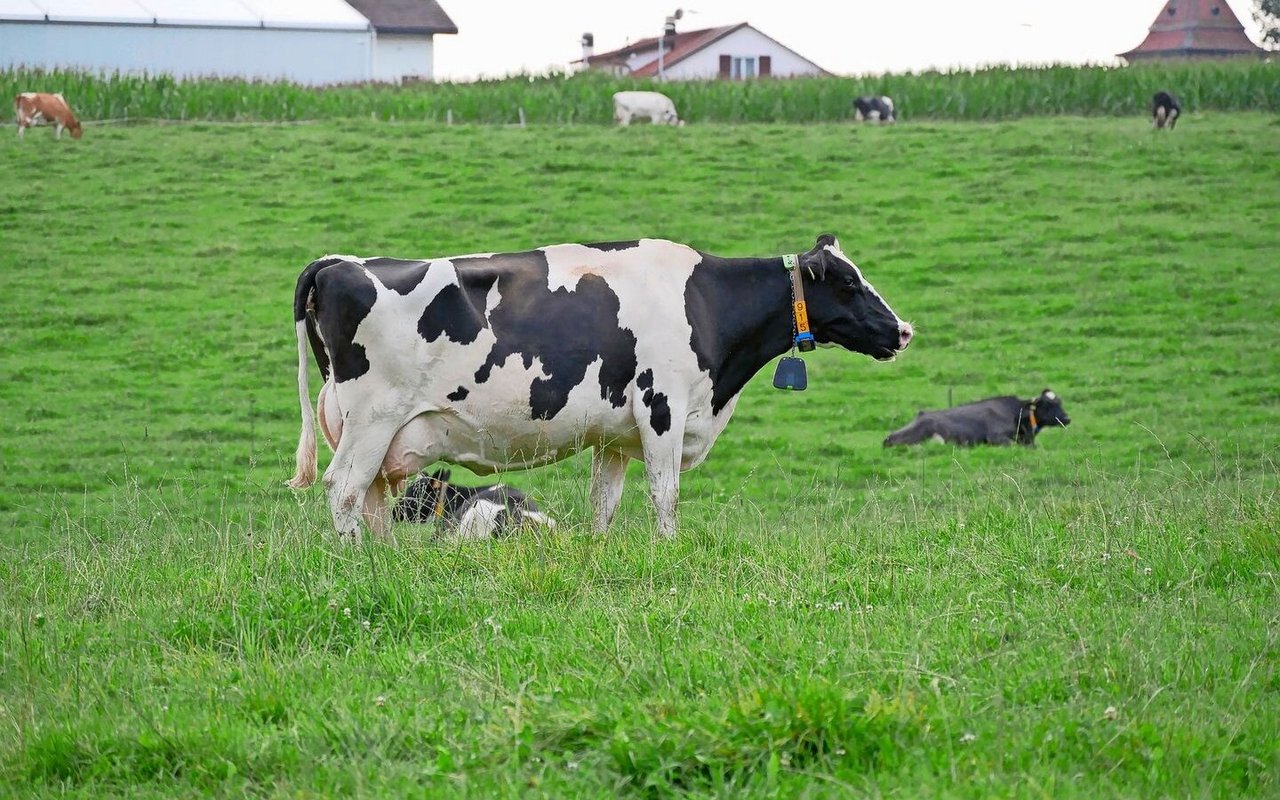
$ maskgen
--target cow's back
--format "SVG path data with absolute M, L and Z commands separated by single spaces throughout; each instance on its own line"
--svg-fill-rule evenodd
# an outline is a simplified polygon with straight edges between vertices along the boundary
M 1022 402 L 1015 396 L 1001 396 L 982 400 L 945 409 L 920 411 L 912 422 L 887 436 L 884 445 L 914 444 L 932 439 L 949 443 L 963 445 L 1008 442 L 1016 437 Z
M 1018 417 L 1023 402 L 1013 395 L 990 398 L 937 411 L 925 412 L 925 416 L 932 417 L 946 441 L 963 444 L 993 443 L 1013 439 L 1016 434 Z
M 637 378 L 646 372 L 691 386 L 691 405 L 710 405 L 710 386 L 690 346 L 692 333 L 685 307 L 685 286 L 703 255 L 686 246 L 658 239 L 591 245 L 558 245 L 520 253 L 488 254 L 427 261 L 339 260 L 316 273 L 315 312 L 337 381 L 335 388 L 343 411 L 399 395 L 408 414 L 398 445 L 421 441 L 448 442 L 449 460 L 483 473 L 497 468 L 548 463 L 595 444 L 614 442 L 623 448 L 639 447 L 635 408 Z

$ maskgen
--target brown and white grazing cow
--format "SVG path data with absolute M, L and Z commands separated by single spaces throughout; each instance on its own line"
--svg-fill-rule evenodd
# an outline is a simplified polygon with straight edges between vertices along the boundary
M 14 100 L 15 115 L 17 120 L 18 138 L 23 138 L 26 128 L 34 125 L 51 124 L 55 125 L 55 138 L 60 138 L 63 129 L 69 130 L 71 137 L 77 139 L 82 136 L 82 126 L 70 108 L 62 94 L 26 92 L 17 95 Z

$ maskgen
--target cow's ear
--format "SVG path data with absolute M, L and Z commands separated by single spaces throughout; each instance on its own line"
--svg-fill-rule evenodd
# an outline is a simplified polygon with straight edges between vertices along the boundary
M 814 248 L 800 257 L 799 264 L 813 279 L 819 281 L 823 280 L 832 257 L 826 248 L 835 244 L 835 239 L 833 235 L 825 233 L 818 237 L 817 242 Z

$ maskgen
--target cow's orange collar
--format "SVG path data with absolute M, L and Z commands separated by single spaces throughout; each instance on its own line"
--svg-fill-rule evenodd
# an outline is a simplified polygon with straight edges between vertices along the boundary
M 810 328 L 807 313 L 807 306 L 804 298 L 802 277 L 799 268 L 799 256 L 789 254 L 782 256 L 782 265 L 789 273 L 792 289 L 792 312 L 794 328 L 793 346 L 804 352 L 815 350 L 816 343 Z
M 437 499 L 433 511 L 434 515 L 438 518 L 444 516 L 445 500 L 448 484 L 443 481 L 434 481 L 437 488 Z

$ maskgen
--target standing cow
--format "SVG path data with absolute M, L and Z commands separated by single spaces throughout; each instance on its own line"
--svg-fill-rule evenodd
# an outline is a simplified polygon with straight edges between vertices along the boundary
M 15 115 L 17 120 L 17 136 L 24 139 L 25 128 L 35 125 L 50 123 L 54 125 L 56 138 L 60 138 L 62 131 L 68 129 L 72 138 L 79 139 L 82 135 L 82 127 L 62 95 L 43 93 L 25 92 L 17 95 L 14 100 Z
M 1162 90 L 1155 93 L 1152 102 L 1152 123 L 1158 129 L 1167 128 L 1171 130 L 1175 127 L 1177 120 L 1181 113 L 1181 107 L 1177 99 L 1171 93 Z
M 888 361 L 909 344 L 913 328 L 894 313 L 828 233 L 808 252 L 788 257 L 724 258 L 669 241 L 648 239 L 606 244 L 560 244 L 525 252 L 461 256 L 417 261 L 332 255 L 310 263 L 297 280 L 294 303 L 302 426 L 291 487 L 307 487 L 316 477 L 315 419 L 308 391 L 308 342 L 326 382 L 321 420 L 340 421 L 335 454 L 323 477 L 338 534 L 358 539 L 362 517 L 379 537 L 389 529 L 385 490 L 440 459 L 482 474 L 552 463 L 588 448 L 593 449 L 591 494 L 596 530 L 607 528 L 619 503 L 628 460 L 643 460 L 661 534 L 675 535 L 679 473 L 701 463 L 728 421 L 747 381 L 766 363 L 791 348 L 793 335 L 792 269 L 798 269 L 808 304 L 808 318 L 816 340 Z
M 675 106 L 672 100 L 662 93 L 649 91 L 623 91 L 613 94 L 615 122 L 622 126 L 627 126 L 635 119 L 648 119 L 654 124 L 665 124 L 675 126 L 684 125 L 678 117 Z
M 855 120 L 860 122 L 869 121 L 892 124 L 896 122 L 895 110 L 893 100 L 887 96 L 863 96 L 854 99 L 853 106 L 855 114 Z
M 942 410 L 920 412 L 912 422 L 887 436 L 883 443 L 885 447 L 916 444 L 927 440 L 963 445 L 993 444 L 1004 445 L 1015 443 L 1033 446 L 1038 433 L 1046 427 L 1070 425 L 1070 420 L 1058 396 L 1046 388 L 1038 397 L 1024 401 L 1014 396 L 995 397 Z

